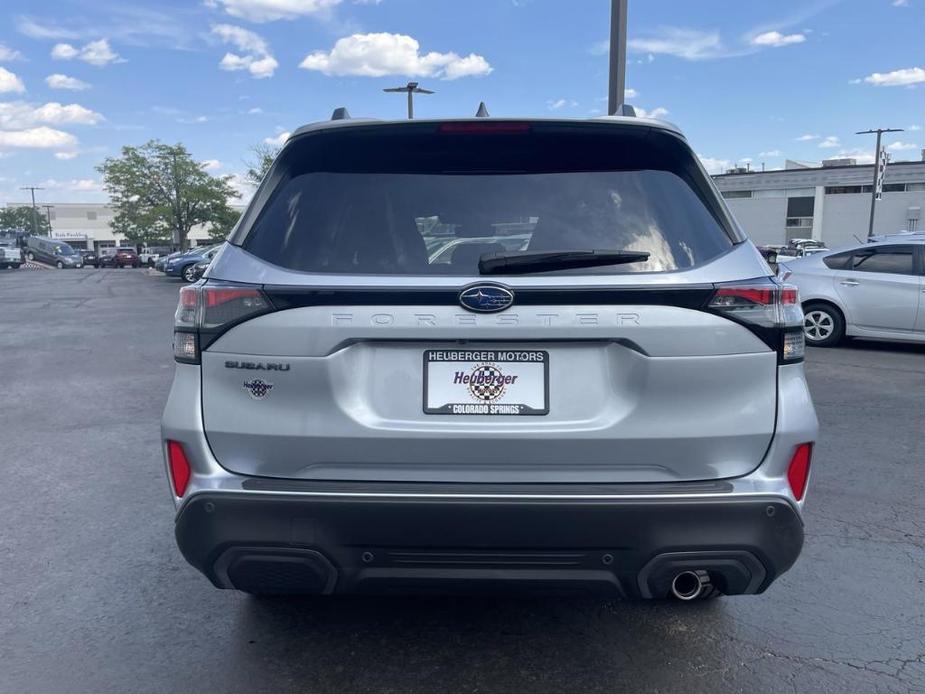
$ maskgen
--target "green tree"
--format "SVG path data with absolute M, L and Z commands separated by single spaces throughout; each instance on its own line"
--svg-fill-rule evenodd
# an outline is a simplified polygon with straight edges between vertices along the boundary
M 115 212 L 111 225 L 114 231 L 134 243 L 151 243 L 176 238 L 185 249 L 190 229 L 201 224 L 211 225 L 225 223 L 232 213 L 227 202 L 239 194 L 230 186 L 230 177 L 214 177 L 207 173 L 182 144 L 168 145 L 156 140 L 152 140 L 138 147 L 124 146 L 120 157 L 107 158 L 97 169 L 102 174 L 104 186 L 110 196 Z
M 252 147 L 251 151 L 253 158 L 245 162 L 247 169 L 245 176 L 246 181 L 255 187 L 259 185 L 267 173 L 279 152 L 281 148 L 266 144 L 260 144 Z
M 223 241 L 228 235 L 241 216 L 241 212 L 227 205 L 225 211 L 218 212 L 212 217 L 208 231 L 210 237 L 213 241 L 218 242 Z
M 18 207 L 10 207 L 0 208 L 0 230 L 19 230 L 33 233 L 33 208 L 29 206 L 20 206 Z M 51 229 L 48 219 L 41 210 L 36 209 L 35 214 L 38 235 L 45 236 L 49 235 Z

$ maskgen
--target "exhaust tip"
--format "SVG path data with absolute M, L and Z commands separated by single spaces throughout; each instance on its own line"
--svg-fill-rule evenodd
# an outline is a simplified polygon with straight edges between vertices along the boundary
M 681 601 L 690 601 L 695 599 L 708 592 L 711 585 L 709 574 L 703 570 L 688 570 L 678 573 L 673 579 L 671 585 L 671 592 L 672 596 Z

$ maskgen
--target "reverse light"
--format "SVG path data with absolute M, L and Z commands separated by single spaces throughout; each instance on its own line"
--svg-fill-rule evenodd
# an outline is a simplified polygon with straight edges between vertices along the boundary
M 788 483 L 797 501 L 802 501 L 805 494 L 811 463 L 812 447 L 812 443 L 804 443 L 797 446 L 788 468 L 787 475 Z
M 168 463 L 170 470 L 170 475 L 174 491 L 177 497 L 183 497 L 187 488 L 191 474 L 191 468 L 183 447 L 181 443 L 169 440 L 167 443 L 167 451 Z
M 219 282 L 203 282 L 187 286 L 181 289 L 175 317 L 174 342 L 174 355 L 177 362 L 199 364 L 201 352 L 223 333 L 244 320 L 272 311 L 273 307 L 268 299 L 257 286 Z

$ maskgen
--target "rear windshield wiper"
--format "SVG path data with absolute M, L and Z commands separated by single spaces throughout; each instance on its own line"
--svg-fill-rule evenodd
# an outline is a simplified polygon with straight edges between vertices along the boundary
M 605 250 L 572 250 L 568 251 L 520 251 L 485 253 L 481 255 L 478 265 L 480 273 L 484 275 L 509 274 L 522 274 L 580 268 L 644 262 L 649 258 L 649 252 Z

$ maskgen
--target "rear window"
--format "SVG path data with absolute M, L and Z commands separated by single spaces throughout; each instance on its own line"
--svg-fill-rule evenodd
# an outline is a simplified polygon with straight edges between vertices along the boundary
M 568 271 L 586 274 L 671 271 L 689 268 L 712 259 L 732 247 L 733 234 L 723 226 L 715 198 L 686 145 L 672 135 L 644 128 L 534 126 L 530 132 L 478 134 L 441 133 L 432 125 L 356 129 L 359 133 L 326 133 L 302 137 L 287 147 L 268 179 L 276 184 L 243 242 L 248 251 L 276 265 L 303 272 L 417 275 L 477 275 L 480 255 L 498 252 L 580 250 L 640 250 L 651 254 L 647 262 Z
M 847 269 L 852 257 L 852 252 L 850 251 L 845 253 L 840 253 L 828 256 L 823 259 L 824 264 L 831 269 Z

